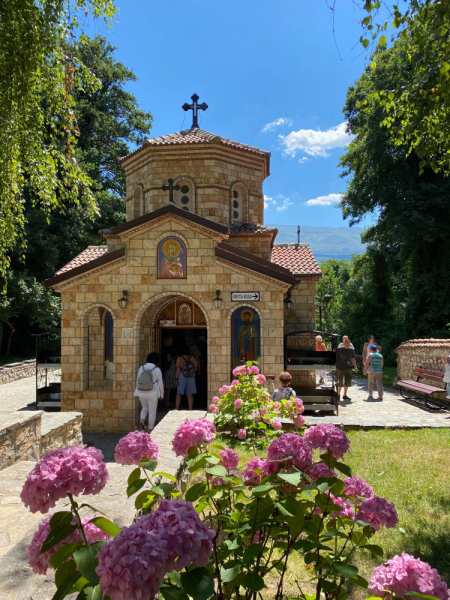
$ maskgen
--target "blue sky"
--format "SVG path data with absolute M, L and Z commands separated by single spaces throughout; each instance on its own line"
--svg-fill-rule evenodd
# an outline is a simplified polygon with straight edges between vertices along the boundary
M 335 15 L 336 43 L 332 31 L 332 11 L 324 0 L 188 0 L 118 0 L 118 20 L 110 31 L 101 30 L 117 48 L 116 57 L 133 70 L 140 81 L 129 86 L 143 108 L 153 113 L 152 138 L 190 127 L 191 117 L 180 108 L 195 91 L 210 107 L 201 117 L 200 126 L 208 131 L 268 150 L 272 153 L 270 177 L 266 180 L 264 190 L 267 197 L 265 223 L 340 227 L 347 224 L 334 204 L 345 189 L 345 183 L 339 176 L 338 159 L 347 140 L 342 109 L 347 89 L 362 73 L 366 58 L 359 43 L 361 28 L 358 21 L 362 14 L 351 0 L 338 0 Z

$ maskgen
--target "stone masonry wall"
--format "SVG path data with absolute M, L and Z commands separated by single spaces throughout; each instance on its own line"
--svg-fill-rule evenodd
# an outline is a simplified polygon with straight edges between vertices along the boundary
M 444 358 L 450 354 L 450 339 L 415 339 L 402 343 L 395 351 L 397 355 L 397 376 L 399 380 L 416 380 L 413 376 L 413 371 L 415 367 L 436 371 L 443 373 L 445 370 L 443 363 Z M 430 380 L 421 379 L 420 381 L 436 387 L 446 387 L 438 382 Z
M 248 252 L 270 261 L 271 255 L 271 248 L 272 234 L 239 233 L 235 234 L 232 233 L 227 241 L 227 243 Z
M 82 443 L 82 413 L 73 413 L 70 420 L 66 418 L 67 413 L 52 414 L 51 424 L 47 426 L 44 421 L 41 431 L 41 439 L 40 452 L 41 456 L 48 451 L 69 446 L 74 446 Z
M 261 369 L 267 373 L 279 373 L 283 368 L 284 299 L 289 285 L 252 272 L 243 270 L 215 257 L 214 252 L 215 245 L 220 239 L 210 231 L 172 216 L 168 216 L 122 234 L 121 240 L 126 246 L 126 257 L 122 262 L 106 266 L 60 285 L 63 327 L 62 332 L 62 411 L 79 411 L 83 413 L 83 428 L 87 430 L 128 431 L 134 428 L 136 402 L 133 395 L 136 374 L 144 347 L 151 348 L 152 340 L 147 339 L 154 329 L 145 313 L 150 310 L 154 314 L 162 299 L 185 297 L 194 300 L 204 312 L 207 322 L 208 350 L 208 401 L 223 384 L 230 381 L 231 361 L 231 319 L 233 311 L 248 303 L 231 302 L 230 291 L 260 291 L 262 301 L 251 304 L 259 312 L 261 320 Z M 98 305 L 110 311 L 114 321 L 114 373 L 112 390 L 88 389 L 87 382 L 88 320 L 86 316 Z M 156 249 L 160 240 L 170 235 L 178 235 L 185 241 L 187 249 L 187 279 L 162 280 L 157 278 Z M 117 300 L 122 296 L 122 290 L 128 290 L 128 304 L 125 310 L 119 308 Z M 213 299 L 218 288 L 224 301 L 220 309 L 214 308 Z M 310 286 L 307 282 L 308 293 L 304 297 L 302 310 L 309 314 L 315 310 L 305 306 L 310 294 Z
M 29 360 L 17 363 L 11 363 L 0 367 L 0 385 L 14 381 L 20 379 L 30 377 L 35 375 L 36 369 L 36 363 L 35 359 L 31 359 L 33 360 Z
M 40 458 L 41 430 L 41 418 L 44 411 L 24 411 L 22 412 L 4 413 L 0 414 L 0 470 L 8 467 L 19 461 L 27 461 L 25 460 L 38 461 Z

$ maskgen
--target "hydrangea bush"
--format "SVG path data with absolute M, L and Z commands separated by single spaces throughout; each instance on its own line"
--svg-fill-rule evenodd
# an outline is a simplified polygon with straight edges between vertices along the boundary
M 147 433 L 127 434 L 116 447 L 116 462 L 137 465 L 128 478 L 127 496 L 135 496 L 134 506 L 139 511 L 134 523 L 121 529 L 110 520 L 97 514 L 81 517 L 83 511 L 96 511 L 91 505 L 77 503 L 73 498 L 84 493 L 98 494 L 105 485 L 108 475 L 100 451 L 80 446 L 47 453 L 29 475 L 21 497 L 31 510 L 45 513 L 59 498 L 68 497 L 70 509 L 59 512 L 41 522 L 28 550 L 30 563 L 36 573 L 46 573 L 49 567 L 55 568 L 56 600 L 77 592 L 77 600 L 152 600 L 157 597 L 166 600 L 229 600 L 255 600 L 269 597 L 279 600 L 285 599 L 285 580 L 293 555 L 302 556 L 309 576 L 308 593 L 302 589 L 303 582 L 297 581 L 298 597 L 304 600 L 345 600 L 347 583 L 369 589 L 374 597 L 407 599 L 409 594 L 448 600 L 447 586 L 429 565 L 404 553 L 376 568 L 370 583 L 360 576 L 354 562 L 355 553 L 359 551 L 382 557 L 382 549 L 371 541 L 381 527 L 395 527 L 399 521 L 394 505 L 376 495 L 368 483 L 353 475 L 344 458 L 351 445 L 344 431 L 330 424 L 320 424 L 310 428 L 303 436 L 288 432 L 273 440 L 262 457 L 253 457 L 242 470 L 237 470 L 239 458 L 236 452 L 214 441 L 215 428 L 206 418 L 184 422 L 175 433 L 172 444 L 175 453 L 186 458 L 187 469 L 195 477 L 183 500 L 170 483 L 161 483 L 162 476 L 175 482 L 173 477 L 156 471 L 159 448 Z M 276 589 L 267 591 L 268 581 Z M 40 494 L 31 501 L 36 490 Z
M 236 367 L 233 371 L 234 379 L 230 385 L 224 385 L 219 391 L 219 396 L 214 397 L 209 409 L 214 415 L 214 423 L 218 430 L 227 431 L 236 436 L 245 444 L 254 446 L 257 439 L 261 442 L 258 446 L 263 446 L 268 439 L 277 436 L 282 427 L 281 418 L 290 418 L 299 429 L 306 423 L 303 416 L 304 408 L 302 401 L 298 398 L 284 399 L 280 401 L 273 401 L 269 393 L 263 384 L 266 380 L 265 376 L 260 372 L 256 363 L 250 361 L 244 365 Z

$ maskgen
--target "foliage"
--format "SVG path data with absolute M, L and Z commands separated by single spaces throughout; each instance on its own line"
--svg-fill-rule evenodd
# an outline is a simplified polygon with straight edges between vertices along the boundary
M 271 438 L 277 436 L 281 428 L 280 418 L 291 418 L 299 428 L 304 424 L 304 419 L 301 415 L 304 410 L 303 404 L 300 399 L 286 399 L 279 401 L 273 401 L 263 384 L 266 379 L 254 362 L 250 361 L 245 365 L 237 367 L 233 370 L 233 375 L 237 378 L 229 386 L 225 385 L 219 390 L 220 396 L 214 397 L 209 409 L 214 415 L 214 424 L 220 430 L 229 432 L 233 435 L 237 435 L 243 445 L 253 445 L 266 446 Z
M 0 273 L 4 274 L 9 262 L 7 254 L 18 241 L 23 241 L 25 189 L 30 191 L 32 204 L 39 206 L 47 214 L 69 202 L 83 205 L 91 216 L 97 210 L 90 187 L 91 181 L 78 162 L 75 152 L 79 131 L 75 109 L 74 91 L 95 86 L 99 83 L 78 59 L 77 50 L 83 43 L 83 13 L 86 18 L 91 10 L 94 19 L 102 19 L 109 25 L 115 11 L 112 0 L 42 0 L 11 0 L 0 4 L 0 125 L 0 207 L 1 217 L 0 240 Z M 73 45 L 74 51 L 67 51 L 67 42 Z

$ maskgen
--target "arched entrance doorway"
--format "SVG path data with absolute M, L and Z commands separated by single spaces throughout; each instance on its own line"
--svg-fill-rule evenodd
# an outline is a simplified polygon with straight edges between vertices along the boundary
M 183 296 L 172 295 L 156 301 L 148 307 L 142 317 L 140 334 L 141 342 L 141 354 L 143 359 L 147 351 L 154 350 L 160 354 L 163 373 L 172 366 L 172 362 L 167 360 L 167 356 L 176 356 L 184 352 L 185 345 L 189 347 L 189 353 L 197 358 L 200 365 L 200 371 L 196 376 L 197 394 L 194 395 L 194 409 L 207 408 L 208 386 L 208 329 L 206 316 L 201 307 L 191 298 Z M 169 393 L 171 403 L 175 402 L 176 390 L 174 386 Z M 180 409 L 187 409 L 187 398 L 183 397 Z M 173 374 L 172 381 L 171 385 L 175 385 Z M 171 350 L 167 344 L 171 343 Z

